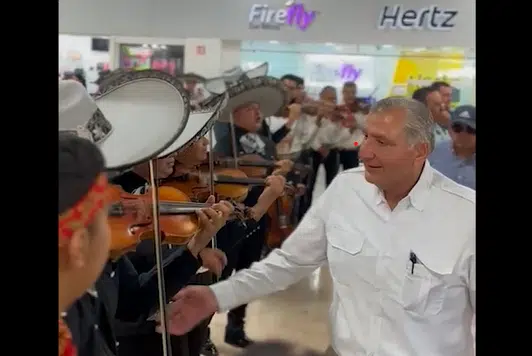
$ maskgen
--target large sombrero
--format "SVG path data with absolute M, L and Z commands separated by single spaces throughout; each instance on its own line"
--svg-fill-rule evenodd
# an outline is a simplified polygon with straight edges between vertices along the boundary
M 176 75 L 176 78 L 180 80 L 185 82 L 189 82 L 193 81 L 198 83 L 202 83 L 206 81 L 206 78 L 198 74 L 191 72 L 187 73 L 181 74 Z
M 249 79 L 266 76 L 269 70 L 269 66 L 267 62 L 249 70 L 245 71 L 240 67 L 235 67 L 230 69 L 223 72 L 221 76 L 205 80 L 204 85 L 205 89 L 214 95 L 218 95 L 223 93 L 230 87 L 235 85 L 247 79 Z
M 170 75 L 159 71 L 148 70 L 144 71 L 127 72 L 111 77 L 107 80 L 101 94 L 93 100 L 82 86 L 72 81 L 59 81 L 59 131 L 68 131 L 92 140 L 99 146 L 106 160 L 106 168 L 110 170 L 121 170 L 146 161 L 157 156 L 174 142 L 184 130 L 190 113 L 189 101 L 179 81 Z
M 254 102 L 259 104 L 261 112 L 265 118 L 274 115 L 287 103 L 287 98 L 281 82 L 279 79 L 265 75 L 268 69 L 267 63 L 246 72 L 240 69 L 236 69 L 226 72 L 224 76 L 207 80 L 204 85 L 205 89 L 215 95 L 201 104 L 210 106 L 211 100 L 218 100 L 215 96 L 224 94 L 228 96 L 228 102 L 225 108 L 220 114 L 219 122 L 230 122 L 230 116 L 235 109 L 247 103 Z
M 202 106 L 202 108 L 196 111 L 192 111 L 190 114 L 184 130 L 180 136 L 166 149 L 158 157 L 163 157 L 174 152 L 183 150 L 194 144 L 197 140 L 206 135 L 218 119 L 220 113 L 226 106 L 228 102 L 228 96 L 224 94 L 216 97 L 216 100 L 211 101 L 210 104 Z

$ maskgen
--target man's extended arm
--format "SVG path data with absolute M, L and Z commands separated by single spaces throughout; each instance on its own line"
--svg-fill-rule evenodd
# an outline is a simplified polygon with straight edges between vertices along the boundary
M 326 253 L 327 243 L 325 231 L 325 222 L 328 214 L 324 207 L 330 187 L 311 208 L 307 213 L 298 227 L 284 243 L 281 249 L 275 249 L 263 260 L 254 264 L 248 269 L 240 271 L 227 280 L 210 286 L 217 298 L 219 311 L 223 311 L 249 302 L 258 298 L 286 288 L 308 275 L 326 261 Z

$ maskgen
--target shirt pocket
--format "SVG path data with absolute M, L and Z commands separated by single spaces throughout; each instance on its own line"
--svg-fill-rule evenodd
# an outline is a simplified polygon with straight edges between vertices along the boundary
M 364 242 L 364 238 L 361 232 L 356 230 L 344 230 L 338 227 L 328 227 L 326 230 L 328 242 L 327 255 L 330 272 L 334 279 L 341 284 L 348 285 L 353 284 L 353 269 L 356 261 L 360 256 Z
M 404 309 L 409 312 L 421 316 L 426 316 L 435 315 L 441 312 L 447 292 L 447 275 L 451 273 L 452 267 L 446 269 L 439 267 L 436 268 L 428 262 L 423 263 L 417 262 L 412 270 L 412 264 L 409 260 L 404 270 L 404 281 L 402 289 L 402 300 Z

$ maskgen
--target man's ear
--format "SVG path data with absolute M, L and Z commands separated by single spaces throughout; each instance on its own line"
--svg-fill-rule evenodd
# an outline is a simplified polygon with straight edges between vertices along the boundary
M 429 144 L 427 143 L 419 143 L 414 146 L 415 150 L 415 161 L 423 163 L 427 158 L 429 155 Z

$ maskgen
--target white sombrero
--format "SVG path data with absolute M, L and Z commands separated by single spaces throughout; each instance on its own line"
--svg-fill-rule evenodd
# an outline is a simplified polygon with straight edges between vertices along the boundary
M 206 135 L 218 119 L 220 112 L 224 109 L 228 102 L 228 95 L 217 96 L 217 101 L 213 100 L 209 105 L 204 105 L 200 110 L 194 111 L 190 114 L 184 130 L 180 136 L 166 149 L 158 156 L 160 158 L 177 151 L 181 151 L 187 148 L 196 142 L 197 140 Z
M 263 73 L 267 72 L 268 66 L 266 62 L 265 64 L 246 72 L 239 70 L 233 70 L 226 76 L 207 80 L 203 86 L 214 95 L 221 95 L 222 93 L 228 96 L 228 102 L 226 107 L 222 111 L 218 120 L 226 123 L 230 122 L 230 116 L 235 109 L 242 105 L 252 102 L 258 103 L 264 117 L 274 116 L 287 102 L 287 97 L 282 85 L 281 81 L 276 78 L 267 76 Z M 215 100 L 216 96 L 202 103 L 207 105 L 211 103 L 211 100 Z
M 244 80 L 249 79 L 266 76 L 269 70 L 269 66 L 267 62 L 266 62 L 252 69 L 245 71 L 240 67 L 235 67 L 223 72 L 221 76 L 205 80 L 204 85 L 205 89 L 214 95 L 219 95 L 223 93 L 230 87 L 235 85 Z
M 82 86 L 72 81 L 59 81 L 59 131 L 68 131 L 92 140 L 99 146 L 106 160 L 106 167 L 110 170 L 121 170 L 143 162 L 153 158 L 170 146 L 184 130 L 190 113 L 189 101 L 179 81 L 170 75 L 159 71 L 148 70 L 144 71 L 130 72 L 115 76 L 105 81 L 104 92 L 93 100 Z
M 198 74 L 191 72 L 187 73 L 181 74 L 176 75 L 176 78 L 180 80 L 185 82 L 190 81 L 194 81 L 200 83 L 202 83 L 206 81 L 206 78 Z

